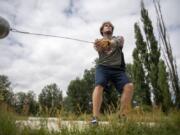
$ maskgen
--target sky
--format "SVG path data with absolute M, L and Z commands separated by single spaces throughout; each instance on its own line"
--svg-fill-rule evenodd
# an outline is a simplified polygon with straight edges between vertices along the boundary
M 134 22 L 140 22 L 140 0 L 63 0 L 0 0 L 0 16 L 9 21 L 11 27 L 14 28 L 25 31 L 48 34 L 63 36 L 85 40 L 93 42 L 95 39 L 100 38 L 99 28 L 104 21 L 110 21 L 115 25 L 114 33 L 115 37 L 121 35 L 125 38 L 125 42 L 123 50 L 126 63 L 132 63 L 132 52 L 135 47 L 134 30 Z M 94 61 L 98 56 L 97 52 L 93 49 L 93 44 L 85 43 L 71 40 L 27 35 L 20 34 L 11 32 L 6 38 L 0 40 L 0 74 L 8 76 L 8 77 L 11 82 L 11 86 L 14 92 L 21 92 L 19 91 L 27 92 L 30 90 L 34 91 L 37 95 L 40 93 L 43 87 L 49 84 L 56 83 L 63 92 L 64 97 L 66 94 L 67 88 L 71 80 L 73 80 L 77 77 L 82 78 L 85 69 L 89 69 L 94 67 Z M 180 23 L 179 10 L 180 0 L 161 0 L 161 6 L 163 15 L 170 38 L 174 56 L 177 62 L 178 74 L 180 74 L 180 49 L 179 45 L 180 41 Z M 157 36 L 156 19 L 156 15 L 152 0 L 144 0 L 146 9 L 148 9 L 150 17 L 153 23 L 155 33 Z

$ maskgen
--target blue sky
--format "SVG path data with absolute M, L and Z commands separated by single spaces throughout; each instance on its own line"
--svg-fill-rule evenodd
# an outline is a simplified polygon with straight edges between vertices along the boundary
M 122 35 L 125 39 L 124 51 L 126 63 L 132 63 L 132 52 L 135 46 L 134 35 L 134 30 L 133 26 L 135 22 L 140 22 L 140 0 L 81 0 L 27 0 L 29 1 L 21 0 L 0 0 L 0 15 L 9 21 L 11 27 L 26 31 L 65 36 L 91 41 L 101 37 L 99 33 L 99 27 L 103 21 L 111 21 L 115 27 L 114 35 Z M 84 70 L 89 69 L 94 66 L 94 59 L 99 57 L 91 44 L 83 43 L 69 40 L 23 35 L 15 33 L 10 33 L 7 38 L 0 40 L 0 74 L 4 74 L 7 75 L 12 83 L 12 87 L 15 92 L 32 90 L 36 93 L 39 94 L 41 90 L 46 84 L 57 83 L 65 95 L 69 82 L 77 77 L 82 77 Z M 173 50 L 174 57 L 176 58 L 178 69 L 178 73 L 180 73 L 180 56 L 179 52 L 180 48 L 179 46 L 180 40 L 179 36 L 180 34 L 180 19 L 178 15 L 180 2 L 179 0 L 161 0 L 162 11 L 168 30 Z M 151 0 L 145 0 L 145 5 L 148 10 L 156 32 L 156 17 L 153 5 Z

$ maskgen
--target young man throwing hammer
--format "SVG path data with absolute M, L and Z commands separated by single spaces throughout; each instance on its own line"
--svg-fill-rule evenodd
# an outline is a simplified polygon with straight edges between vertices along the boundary
M 133 85 L 129 80 L 125 72 L 125 65 L 124 56 L 122 51 L 124 43 L 124 38 L 121 36 L 116 36 L 118 37 L 113 36 L 113 33 L 114 27 L 111 22 L 104 22 L 100 28 L 100 32 L 103 37 L 102 39 L 97 39 L 94 44 L 94 46 L 99 55 L 99 57 L 98 62 L 96 66 L 95 81 L 95 88 L 93 92 L 92 98 L 93 104 L 93 117 L 92 124 L 97 124 L 97 120 L 100 114 L 100 110 L 102 102 L 103 92 L 103 90 L 107 88 L 107 84 L 108 84 L 110 80 L 114 85 L 117 91 L 121 93 L 122 93 L 121 100 L 120 112 L 119 115 L 122 116 L 126 116 L 127 114 L 130 110 L 131 106 L 131 102 L 133 94 Z

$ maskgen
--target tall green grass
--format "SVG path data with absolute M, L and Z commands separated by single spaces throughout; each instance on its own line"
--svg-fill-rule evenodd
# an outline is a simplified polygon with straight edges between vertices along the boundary
M 151 127 L 150 127 L 146 125 L 139 125 L 135 123 L 129 122 L 128 122 L 123 125 L 115 124 L 117 123 L 112 123 L 112 125 L 100 126 L 92 126 L 88 127 L 83 130 L 80 130 L 76 127 L 70 129 L 66 128 L 61 129 L 61 132 L 48 132 L 48 131 L 44 129 L 34 130 L 26 128 L 25 128 L 21 131 L 20 135 L 179 135 L 180 133 L 179 128 L 178 126 L 171 123 L 166 123 Z
M 28 127 L 21 127 L 15 123 L 16 119 L 16 115 L 8 111 L 6 111 L 1 108 L 0 109 L 0 135 L 180 135 L 180 112 L 178 111 L 171 112 L 168 116 L 165 115 L 159 111 L 147 112 L 133 112 L 130 116 L 128 120 L 126 122 L 122 123 L 119 122 L 116 115 L 114 114 L 109 114 L 102 116 L 102 119 L 105 120 L 109 121 L 111 123 L 108 125 L 91 126 L 87 126 L 83 129 L 79 129 L 77 126 L 69 129 L 65 127 L 60 130 L 60 132 L 51 131 L 51 132 L 46 129 L 48 128 L 32 129 Z M 138 122 L 155 122 L 155 125 L 151 126 L 147 124 L 143 124 Z M 86 115 L 83 115 L 78 118 L 77 119 L 82 119 L 86 120 L 90 118 Z M 72 121 L 72 119 L 74 120 L 77 118 L 73 115 L 72 118 L 69 116 Z
M 7 105 L 5 104 L 0 104 L 0 135 L 16 135 L 17 129 L 15 124 L 15 120 L 14 115 L 11 111 L 4 111 L 7 110 Z

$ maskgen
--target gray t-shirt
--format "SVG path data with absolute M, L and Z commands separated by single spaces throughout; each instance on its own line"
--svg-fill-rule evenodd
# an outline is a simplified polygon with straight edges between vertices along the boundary
M 113 36 L 111 40 L 113 40 L 111 45 L 107 50 L 102 52 L 98 52 L 99 56 L 98 63 L 96 64 L 101 65 L 102 65 L 114 68 L 120 68 L 122 61 L 122 48 L 120 44 L 120 37 L 117 37 Z

